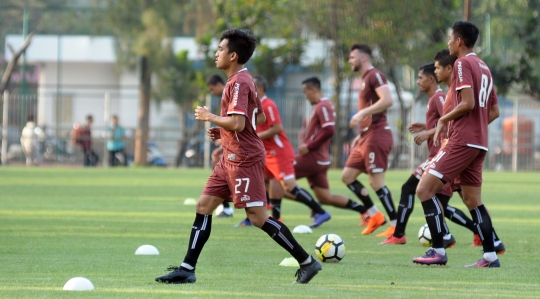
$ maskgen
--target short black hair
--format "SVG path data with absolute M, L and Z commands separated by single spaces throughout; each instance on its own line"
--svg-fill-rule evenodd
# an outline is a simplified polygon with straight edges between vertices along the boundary
M 34 120 L 34 115 L 29 115 L 27 118 L 27 122 L 34 122 L 35 118 Z
M 211 85 L 213 86 L 219 84 L 217 83 L 221 83 L 223 85 L 225 85 L 225 83 L 221 76 L 217 74 L 213 74 L 207 78 L 206 83 L 207 85 Z
M 472 48 L 475 44 L 478 38 L 480 32 L 478 28 L 473 23 L 466 21 L 457 21 L 453 24 L 452 29 L 455 38 L 461 38 L 464 42 L 465 46 L 468 48 Z
M 262 87 L 263 91 L 267 92 L 266 91 L 268 86 L 268 84 L 267 80 L 263 77 L 259 75 L 258 76 L 254 76 L 253 79 L 255 80 L 255 84 L 258 86 Z
M 363 53 L 369 55 L 371 58 L 372 54 L 372 51 L 370 47 L 366 44 L 361 44 L 357 43 L 352 45 L 350 50 L 351 52 L 354 50 L 358 50 Z
M 457 57 L 455 56 L 450 55 L 450 53 L 448 49 L 444 49 L 438 52 L 437 52 L 434 58 L 434 60 L 438 62 L 442 67 L 446 67 L 446 66 L 450 65 L 453 67 L 455 62 L 457 59 Z
M 87 115 L 86 118 L 87 122 L 89 120 L 93 120 L 93 116 L 91 115 Z
M 221 35 L 220 42 L 225 39 L 229 40 L 228 41 L 228 45 L 229 53 L 236 52 L 238 56 L 238 64 L 245 64 L 250 59 L 254 52 L 257 44 L 257 40 L 248 30 L 238 29 L 228 29 L 223 31 Z
M 303 81 L 302 80 L 302 85 L 305 85 L 310 88 L 313 87 L 319 90 L 321 90 L 321 84 L 320 80 L 316 77 L 311 77 L 309 78 L 308 78 Z
M 435 78 L 437 82 L 437 78 L 435 74 L 435 68 L 434 63 L 428 63 L 430 64 L 426 64 L 420 67 L 419 66 L 419 71 L 421 71 L 428 76 L 431 76 Z

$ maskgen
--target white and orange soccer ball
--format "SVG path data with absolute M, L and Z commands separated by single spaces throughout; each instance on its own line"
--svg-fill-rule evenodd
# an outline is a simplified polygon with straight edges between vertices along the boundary
M 319 260 L 323 262 L 337 263 L 342 260 L 345 254 L 345 250 L 346 248 L 343 240 L 338 235 L 334 234 L 325 234 L 318 239 L 315 245 L 315 253 Z
M 429 228 L 427 224 L 424 224 L 420 229 L 418 233 L 418 239 L 421 245 L 425 247 L 430 247 L 432 243 L 432 239 L 431 234 Z

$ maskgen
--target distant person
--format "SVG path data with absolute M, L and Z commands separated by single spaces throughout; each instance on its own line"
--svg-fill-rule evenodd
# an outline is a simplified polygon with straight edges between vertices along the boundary
M 26 159 L 26 165 L 29 166 L 35 165 L 36 166 L 41 163 L 40 148 L 39 139 L 43 137 L 44 133 L 42 129 L 37 126 L 34 120 L 34 116 L 30 115 L 27 120 L 25 127 L 23 128 L 20 140 L 23 152 L 25 153 Z
M 114 114 L 111 119 L 110 127 L 106 130 L 107 142 L 107 149 L 109 153 L 109 166 L 113 167 L 118 165 L 122 165 L 126 166 L 127 162 L 125 150 L 125 144 L 124 140 L 125 134 L 125 129 L 118 125 L 118 117 Z
M 92 166 L 96 166 L 100 157 L 92 150 L 92 145 L 91 126 L 93 122 L 93 116 L 89 114 L 86 118 L 86 123 L 83 127 L 78 124 L 74 124 L 72 135 L 72 140 L 81 147 L 84 157 L 84 167 Z

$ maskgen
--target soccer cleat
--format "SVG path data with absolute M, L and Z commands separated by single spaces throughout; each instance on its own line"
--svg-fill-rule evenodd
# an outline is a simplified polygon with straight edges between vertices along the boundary
M 311 228 L 315 228 L 319 226 L 323 223 L 330 220 L 331 218 L 331 216 L 329 212 L 325 211 L 325 213 L 321 214 L 315 214 L 314 219 L 314 220 L 310 225 Z
M 235 225 L 235 227 L 253 226 L 253 225 L 248 218 L 246 218 L 239 223 L 240 224 Z
M 405 235 L 399 238 L 394 236 L 395 235 L 390 235 L 387 239 L 382 242 L 378 243 L 381 245 L 401 245 L 406 244 L 406 239 Z
M 425 255 L 421 256 L 422 257 L 413 258 L 413 262 L 417 264 L 426 265 L 436 265 L 445 266 L 447 262 L 447 257 L 446 253 L 443 255 L 439 254 L 432 248 L 431 248 L 426 251 Z
M 494 261 L 490 262 L 483 258 L 477 262 L 473 264 L 465 265 L 464 267 L 468 268 L 471 267 L 489 267 L 498 268 L 500 267 L 500 263 L 498 259 Z
M 359 223 L 359 226 L 366 226 L 368 225 L 370 216 L 369 215 L 366 211 L 365 213 L 361 214 L 360 217 L 361 223 Z
M 378 237 L 387 237 L 392 236 L 395 230 L 395 226 L 391 226 L 388 228 L 383 232 L 376 235 Z
M 322 270 L 322 266 L 321 265 L 317 260 L 312 257 L 311 256 L 312 261 L 311 263 L 305 266 L 300 266 L 300 270 L 299 268 L 294 276 L 298 278 L 292 283 L 294 284 L 307 284 L 314 276 L 318 274 L 318 272 Z
M 482 246 L 482 242 L 480 236 L 478 234 L 474 234 L 474 237 L 472 246 Z
M 499 245 L 498 245 L 494 247 L 494 251 L 495 251 L 497 255 L 501 255 L 505 253 L 505 247 L 503 243 L 501 242 L 500 241 Z M 483 253 L 484 253 L 484 251 L 480 251 Z
M 363 230 L 361 234 L 364 235 L 370 234 L 375 231 L 375 230 L 381 226 L 386 223 L 386 221 L 384 215 L 379 211 L 374 215 L 369 218 L 369 221 L 367 227 Z
M 445 249 L 454 247 L 456 245 L 456 241 L 454 237 L 451 235 L 449 236 L 452 236 L 448 240 L 443 238 L 443 246 Z
M 219 218 L 224 218 L 233 217 L 233 216 L 232 212 L 231 214 L 228 214 L 223 211 L 214 217 Z
M 172 270 L 172 272 L 171 273 L 156 277 L 155 281 L 163 283 L 181 284 L 188 283 L 193 283 L 196 281 L 196 277 L 194 272 L 187 271 L 178 267 L 174 266 L 170 266 L 167 270 Z

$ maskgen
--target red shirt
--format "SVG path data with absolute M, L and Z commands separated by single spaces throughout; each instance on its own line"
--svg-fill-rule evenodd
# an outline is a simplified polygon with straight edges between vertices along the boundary
M 466 88 L 472 88 L 474 96 L 474 108 L 465 115 L 453 121 L 449 128 L 449 138 L 468 146 L 488 151 L 488 128 L 490 107 L 498 103 L 498 99 L 493 87 L 493 79 L 490 71 L 487 65 L 472 52 L 464 57 L 458 58 L 455 63 L 452 78 L 452 86 L 456 92 L 452 94 L 453 107 L 456 107 L 462 100 L 460 91 Z
M 308 144 L 316 138 L 319 133 L 321 133 L 322 129 L 328 126 L 335 126 L 335 111 L 332 103 L 326 98 L 322 98 L 320 102 L 315 105 L 312 115 L 304 136 L 304 143 Z M 331 164 L 329 153 L 329 149 L 331 141 L 331 137 L 323 142 L 321 146 L 312 150 L 304 156 L 316 161 L 319 165 L 327 165 Z
M 235 114 L 244 115 L 246 119 L 244 130 L 240 132 L 231 131 L 221 128 L 220 132 L 223 149 L 223 159 L 229 163 L 238 166 L 248 166 L 265 159 L 265 152 L 263 144 L 256 132 L 256 115 L 262 111 L 262 105 L 256 94 L 255 84 L 249 72 L 245 68 L 229 77 L 224 89 L 223 96 L 221 100 L 221 116 L 226 117 Z
M 430 130 L 436 127 L 438 121 L 443 114 L 443 106 L 445 102 L 445 96 L 444 92 L 439 88 L 430 98 L 428 102 L 427 110 L 426 115 L 426 130 Z M 438 152 L 440 148 L 440 142 L 438 146 L 433 146 L 433 140 L 434 136 L 428 137 L 427 143 L 429 152 L 429 156 L 431 157 L 435 156 Z
M 384 74 L 377 69 L 373 67 L 364 74 L 361 89 L 359 94 L 358 105 L 359 110 L 370 106 L 377 102 L 380 99 L 376 92 L 377 89 L 388 85 Z M 361 120 L 359 125 L 361 133 L 373 127 L 382 125 L 387 127 L 386 110 L 376 114 L 366 116 L 365 118 Z
M 287 137 L 285 131 L 281 131 L 281 132 L 268 139 L 262 139 L 267 156 L 286 156 L 294 158 L 294 151 L 292 146 Z M 273 126 L 277 125 L 282 123 L 279 112 L 276 105 L 270 98 L 264 96 L 260 99 L 262 104 L 263 110 L 266 116 L 266 121 L 262 124 L 257 126 L 256 132 L 259 133 L 267 130 Z

